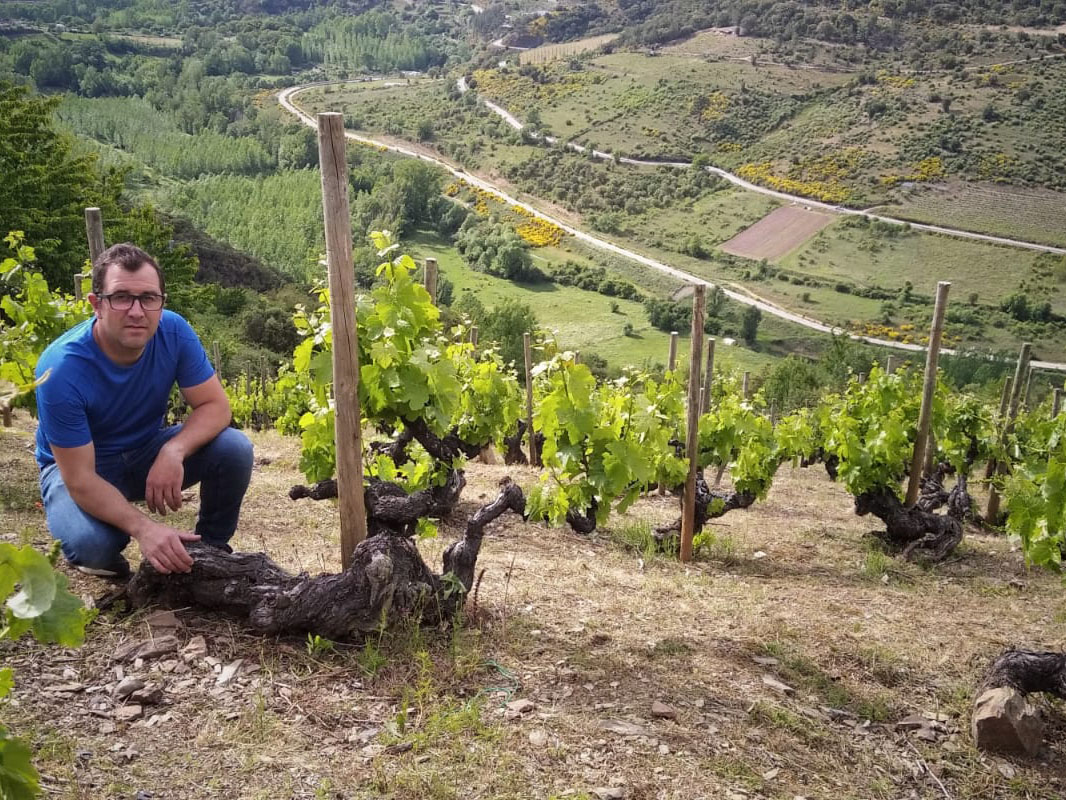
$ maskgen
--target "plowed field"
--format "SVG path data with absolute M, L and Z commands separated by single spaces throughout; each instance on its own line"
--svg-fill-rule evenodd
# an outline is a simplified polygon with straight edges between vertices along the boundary
M 795 206 L 788 206 L 776 209 L 759 221 L 720 246 L 726 252 L 748 258 L 774 260 L 781 257 L 802 244 L 834 220 L 830 215 Z

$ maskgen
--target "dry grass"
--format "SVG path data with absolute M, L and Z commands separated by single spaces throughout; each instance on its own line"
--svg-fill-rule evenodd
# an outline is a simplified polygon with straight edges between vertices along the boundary
M 166 702 L 133 724 L 112 721 L 110 688 L 117 678 L 111 655 L 119 643 L 147 634 L 144 612 L 98 618 L 83 649 L 63 651 L 26 642 L 5 648 L 4 661 L 17 667 L 16 703 L 5 708 L 5 720 L 32 741 L 52 798 L 132 797 L 140 790 L 165 798 L 517 798 L 590 797 L 596 787 L 623 787 L 627 798 L 1061 798 L 1064 726 L 1058 713 L 1040 759 L 1007 761 L 975 752 L 966 727 L 972 690 L 990 659 L 1009 643 L 1063 650 L 1066 604 L 1056 578 L 1027 570 L 1002 539 L 970 535 L 949 563 L 928 570 L 887 557 L 863 537 L 871 524 L 852 515 L 850 499 L 820 472 L 784 470 L 766 502 L 722 518 L 695 564 L 683 566 L 643 545 L 647 524 L 676 515 L 675 499 L 650 497 L 591 539 L 518 521 L 494 524 L 481 553 L 485 576 L 462 624 L 450 630 L 399 630 L 359 643 L 309 648 L 306 641 L 263 639 L 209 613 L 181 610 L 181 640 L 202 634 L 218 667 L 198 659 L 181 675 L 165 659 L 125 669 L 166 686 Z M 332 505 L 288 501 L 284 491 L 297 480 L 295 441 L 254 434 L 259 460 L 236 542 L 240 549 L 265 550 L 290 569 L 336 570 L 338 549 Z M 34 467 L 18 433 L 3 432 L 4 530 L 47 544 L 43 518 L 33 504 Z M 422 550 L 432 565 L 471 511 L 492 496 L 497 479 L 506 472 L 527 488 L 536 478 L 531 470 L 472 465 L 462 508 Z M 950 734 L 931 744 L 896 731 L 892 723 L 914 712 L 945 713 Z M 239 678 L 216 687 L 217 669 L 237 658 L 245 659 Z M 517 697 L 535 702 L 532 712 L 509 720 L 503 706 Z M 77 592 L 100 595 L 105 585 L 74 575 Z M 651 716 L 656 699 L 677 710 L 673 720 Z M 603 727 L 614 720 L 640 726 L 627 736 Z M 783 695 L 763 682 L 767 674 L 796 690 Z M 73 695 L 49 690 L 70 681 L 86 687 Z
M 548 44 L 520 52 L 518 58 L 519 64 L 523 65 L 532 64 L 544 64 L 596 50 L 618 38 L 618 34 L 605 34 L 584 39 L 558 44 Z

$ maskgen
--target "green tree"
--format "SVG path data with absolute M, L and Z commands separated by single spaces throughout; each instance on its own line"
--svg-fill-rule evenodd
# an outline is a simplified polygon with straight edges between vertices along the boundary
M 278 152 L 278 169 L 300 169 L 317 165 L 318 157 L 316 137 L 313 130 L 305 126 L 300 126 L 300 128 L 281 137 Z
M 741 336 L 748 345 L 750 346 L 755 344 L 759 325 L 762 315 L 761 310 L 755 306 L 748 306 L 742 314 L 741 325 Z
M 52 288 L 69 286 L 74 273 L 79 272 L 87 254 L 85 247 L 84 207 L 99 205 L 105 218 L 114 217 L 118 210 L 117 193 L 121 188 L 112 181 L 102 181 L 93 155 L 76 155 L 73 150 L 73 140 L 56 129 L 52 117 L 60 98 L 43 98 L 30 95 L 27 89 L 0 82 L 0 189 L 0 219 L 7 230 L 22 230 L 27 241 L 35 242 L 38 266 Z
M 479 339 L 498 342 L 503 363 L 513 363 L 518 366 L 524 363 L 523 344 L 523 333 L 534 333 L 538 325 L 535 314 L 529 305 L 509 297 L 482 316 L 479 325 Z

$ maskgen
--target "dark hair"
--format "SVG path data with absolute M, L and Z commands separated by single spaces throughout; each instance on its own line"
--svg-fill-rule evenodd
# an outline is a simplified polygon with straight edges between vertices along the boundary
M 128 243 L 119 243 L 108 248 L 99 255 L 93 264 L 92 279 L 92 291 L 96 294 L 102 294 L 105 277 L 109 268 L 115 266 L 129 272 L 135 272 L 146 264 L 152 267 L 158 276 L 160 287 L 160 293 L 165 295 L 165 279 L 162 271 L 157 263 L 148 253 L 132 244 Z

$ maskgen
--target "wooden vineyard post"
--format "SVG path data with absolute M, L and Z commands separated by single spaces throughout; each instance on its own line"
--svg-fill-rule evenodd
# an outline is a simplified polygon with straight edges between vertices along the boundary
M 701 400 L 701 370 L 705 296 L 705 285 L 697 284 L 694 291 L 691 336 L 690 369 L 689 373 L 686 440 L 686 455 L 688 459 L 688 469 L 683 500 L 680 553 L 680 560 L 685 563 L 692 560 L 696 507 L 696 481 L 698 465 L 698 430 Z
M 355 301 L 351 222 L 348 193 L 348 174 L 342 113 L 331 112 L 317 114 L 320 163 L 333 342 L 333 390 L 336 413 L 335 432 L 342 568 L 348 569 L 356 546 L 366 538 L 367 530 L 363 482 L 361 414 L 358 392 L 359 372 Z
M 998 414 L 996 420 L 998 424 L 1003 424 L 1007 410 L 1013 384 L 1009 375 L 1004 382 Z M 990 458 L 986 465 L 984 478 L 986 481 L 992 478 L 997 466 L 997 462 L 994 458 Z
M 9 399 L 4 399 L 0 400 L 0 419 L 2 419 L 2 427 L 12 427 L 13 422 L 12 419 L 12 412 Z
M 425 281 L 425 287 L 433 304 L 437 305 L 438 269 L 437 259 L 433 258 L 426 258 L 425 263 L 425 271 L 424 275 Z
M 1021 405 L 1027 410 L 1030 408 L 1030 402 L 1033 378 L 1034 376 L 1034 371 L 1031 366 L 1027 372 L 1025 387 L 1024 398 Z
M 931 430 L 927 440 L 927 446 L 923 466 L 923 475 L 927 476 L 931 475 L 935 467 L 935 463 L 937 444 L 935 432 Z
M 1008 376 L 1004 381 L 1004 385 L 1001 394 L 1001 398 L 998 415 L 999 419 L 1002 420 L 1007 410 L 1012 389 L 1013 384 L 1012 377 Z
M 678 345 L 678 339 L 679 335 L 677 331 L 673 331 L 670 335 L 670 339 L 667 371 L 672 372 L 676 369 L 676 364 Z
M 1031 343 L 1025 342 L 1021 348 L 1013 382 L 1008 406 L 1001 434 L 1001 442 L 1005 441 L 1011 431 L 1020 403 L 1022 391 L 1022 381 L 1028 368 L 1031 355 Z M 989 487 L 989 494 L 986 508 L 985 521 L 990 525 L 995 525 L 999 516 L 1000 498 L 994 482 Z M 994 481 L 1000 465 L 996 465 L 990 478 Z
M 87 207 L 84 211 L 84 215 L 90 260 L 95 264 L 98 257 L 105 249 L 105 243 L 101 212 L 99 207 Z
M 1062 388 L 1055 388 L 1053 391 L 1051 418 L 1056 419 L 1060 412 L 1061 408 Z
M 574 352 L 573 362 L 575 366 L 581 364 L 581 354 L 579 350 Z
M 885 374 L 892 374 L 894 365 L 894 356 L 890 355 L 886 357 L 885 368 Z
M 705 373 L 703 379 L 703 390 L 701 398 L 701 414 L 706 414 L 709 409 L 713 376 L 713 371 L 716 341 L 714 337 L 709 337 L 707 341 L 707 349 Z
M 924 464 L 931 424 L 933 399 L 936 383 L 939 351 L 947 302 L 947 298 L 951 283 L 946 281 L 938 282 L 933 318 L 930 332 L 922 399 L 918 428 L 910 470 L 910 474 L 905 504 L 908 508 L 914 505 L 919 496 L 921 472 Z
M 479 330 L 477 325 L 471 327 L 469 337 L 470 344 L 476 348 L 478 343 Z
M 750 390 L 750 371 L 744 371 L 742 379 L 742 399 L 745 401 L 749 400 Z
M 99 207 L 87 207 L 84 211 L 84 215 L 88 248 L 91 263 L 95 265 L 97 258 L 105 249 L 105 243 L 101 212 Z M 74 295 L 76 300 L 81 301 L 83 297 L 83 280 L 87 277 L 91 277 L 91 269 L 89 274 L 79 272 L 74 274 Z
M 526 414 L 527 430 L 529 438 L 529 462 L 531 466 L 541 466 L 536 447 L 536 443 L 533 425 L 533 400 L 532 357 L 530 333 L 523 333 L 523 346 L 525 369 L 526 391 Z

